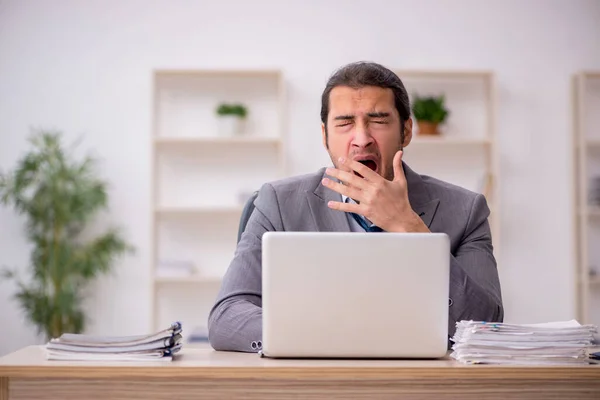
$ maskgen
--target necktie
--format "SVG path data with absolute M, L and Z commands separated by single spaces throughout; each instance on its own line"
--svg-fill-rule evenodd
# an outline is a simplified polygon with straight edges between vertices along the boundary
M 368 226 L 365 220 L 360 216 L 354 213 L 350 213 L 353 217 L 366 232 L 382 232 L 384 231 L 380 228 L 374 225 L 372 226 Z
M 379 227 L 374 225 L 372 226 L 368 226 L 364 218 L 359 215 L 354 213 L 349 213 L 353 215 L 352 216 L 365 231 L 370 232 L 384 232 L 382 231 L 384 230 Z
M 352 216 L 363 229 L 367 232 L 384 232 L 381 228 L 374 225 L 373 226 L 369 226 L 364 218 L 359 215 L 355 213 L 350 213 Z M 348 203 L 352 200 L 350 198 L 346 198 L 344 202 Z

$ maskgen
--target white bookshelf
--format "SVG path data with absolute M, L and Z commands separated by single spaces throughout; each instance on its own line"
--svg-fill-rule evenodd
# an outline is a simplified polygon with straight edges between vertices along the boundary
M 494 74 L 489 71 L 470 71 L 466 70 L 448 71 L 422 70 L 395 70 L 405 85 L 412 103 L 415 93 L 421 95 L 446 95 L 446 106 L 450 112 L 448 118 L 440 128 L 441 134 L 437 136 L 419 136 L 418 122 L 414 121 L 414 135 L 411 144 L 406 148 L 404 160 L 419 173 L 432 176 L 458 185 L 485 195 L 491 211 L 490 220 L 494 250 L 499 266 L 500 229 L 499 219 L 500 205 L 498 190 L 498 169 L 497 146 L 495 128 L 495 105 L 496 99 Z
M 456 137 L 452 138 L 438 137 L 420 137 L 416 136 L 411 142 L 410 146 L 491 146 L 493 142 L 488 138 L 462 138 Z
M 197 215 L 207 215 L 230 214 L 234 214 L 236 215 L 241 214 L 243 207 L 242 205 L 238 206 L 227 206 L 219 207 L 220 206 L 209 207 L 159 207 L 155 209 L 155 214 L 159 215 L 168 216 L 186 216 L 191 217 Z
M 579 73 L 573 78 L 574 122 L 574 167 L 575 177 L 574 182 L 575 204 L 573 216 L 575 222 L 576 274 L 576 291 L 577 317 L 580 322 L 600 324 L 600 193 L 594 194 L 595 190 L 600 192 L 600 113 L 600 71 Z
M 197 146 L 219 148 L 217 147 L 230 146 L 259 146 L 263 145 L 268 146 L 280 146 L 282 142 L 281 138 L 244 137 L 220 137 L 215 138 L 209 137 L 188 138 L 168 137 L 154 139 L 155 146 L 162 148 L 177 147 L 192 147 Z
M 239 222 L 246 199 L 265 182 L 285 177 L 285 89 L 282 73 L 277 70 L 161 70 L 153 72 L 153 130 L 150 141 L 152 150 L 152 256 L 151 260 L 152 294 L 152 329 L 160 329 L 175 320 L 181 320 L 188 334 L 198 328 L 205 329 L 209 312 L 216 298 L 221 281 L 235 252 Z M 221 102 L 242 103 L 247 107 L 248 113 L 243 133 L 235 136 L 224 136 L 219 130 L 216 108 Z

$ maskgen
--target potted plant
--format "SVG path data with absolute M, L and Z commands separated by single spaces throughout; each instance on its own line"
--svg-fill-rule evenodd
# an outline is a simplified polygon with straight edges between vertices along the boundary
M 419 130 L 419 134 L 426 135 L 439 135 L 438 125 L 445 121 L 449 113 L 445 106 L 445 96 L 429 96 L 421 97 L 416 95 L 413 101 L 412 111 L 414 116 L 417 121 Z
M 216 112 L 219 118 L 219 129 L 222 135 L 231 136 L 241 133 L 243 129 L 242 125 L 247 115 L 247 109 L 243 104 L 237 103 L 230 104 L 228 103 L 221 103 L 217 108 Z
M 30 259 L 25 280 L 20 277 L 18 271 L 3 268 L 2 277 L 15 280 L 18 289 L 15 296 L 27 318 L 47 340 L 58 337 L 63 333 L 82 333 L 85 327 L 86 319 L 83 308 L 83 291 L 91 280 L 110 271 L 113 263 L 117 257 L 133 250 L 126 242 L 117 229 L 113 227 L 91 238 L 89 231 L 82 235 L 96 214 L 107 207 L 106 183 L 97 177 L 94 170 L 95 160 L 89 156 L 77 161 L 71 152 L 62 145 L 60 133 L 40 132 L 29 139 L 33 148 L 19 160 L 14 170 L 0 173 L 0 203 L 13 207 L 15 211 L 26 218 L 26 236 L 31 245 Z

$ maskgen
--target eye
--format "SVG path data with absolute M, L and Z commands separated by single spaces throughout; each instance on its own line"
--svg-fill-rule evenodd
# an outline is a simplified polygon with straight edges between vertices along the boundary
M 336 125 L 336 127 L 343 127 L 351 124 L 351 122 L 343 122 L 341 123 Z
M 374 120 L 373 122 L 377 124 L 387 124 L 387 121 L 385 120 Z

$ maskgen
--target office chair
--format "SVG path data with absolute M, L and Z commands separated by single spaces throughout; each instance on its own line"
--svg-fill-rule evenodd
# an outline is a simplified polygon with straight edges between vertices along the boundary
M 245 204 L 241 214 L 238 231 L 237 242 L 239 242 L 244 231 L 247 223 L 254 209 L 254 202 L 258 194 L 258 190 L 252 193 L 252 194 Z

